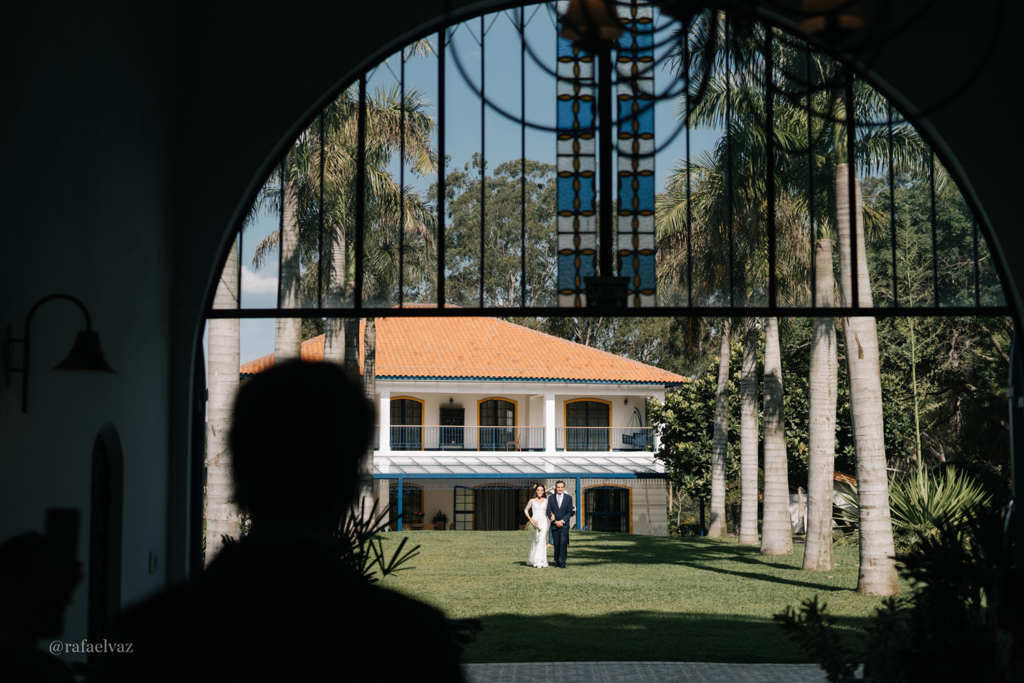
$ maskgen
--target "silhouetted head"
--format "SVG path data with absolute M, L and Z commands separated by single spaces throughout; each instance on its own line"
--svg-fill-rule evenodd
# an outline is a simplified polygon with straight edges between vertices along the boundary
M 337 364 L 290 361 L 277 364 L 242 384 L 236 398 L 232 425 L 229 435 L 236 503 L 250 514 L 255 528 L 268 524 L 312 527 L 335 526 L 357 490 L 360 463 L 370 446 L 375 417 L 373 405 L 365 398 L 360 383 Z

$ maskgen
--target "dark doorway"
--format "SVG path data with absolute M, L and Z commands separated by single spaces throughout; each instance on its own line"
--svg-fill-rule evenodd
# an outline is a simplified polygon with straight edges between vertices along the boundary
M 475 519 L 474 528 L 478 530 L 510 531 L 519 530 L 521 525 L 525 523 L 523 511 L 526 505 L 526 497 L 530 491 L 526 488 L 514 488 L 499 486 L 475 489 L 474 513 Z
M 442 450 L 449 449 L 463 449 L 465 442 L 465 431 L 464 427 L 465 421 L 464 412 L 464 408 L 440 408 L 440 423 L 441 427 L 440 442 Z
M 617 487 L 595 487 L 585 490 L 585 524 L 590 525 L 592 531 L 598 531 L 629 533 L 629 503 L 630 489 Z

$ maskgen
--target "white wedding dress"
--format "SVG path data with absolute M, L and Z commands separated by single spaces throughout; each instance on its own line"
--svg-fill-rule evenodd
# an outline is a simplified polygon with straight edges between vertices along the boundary
M 533 528 L 532 524 L 528 526 L 530 530 L 530 548 L 527 563 L 537 568 L 547 567 L 547 540 L 549 525 L 549 521 L 547 513 L 547 498 L 541 500 L 531 499 L 524 511 L 527 516 L 537 522 L 539 529 Z

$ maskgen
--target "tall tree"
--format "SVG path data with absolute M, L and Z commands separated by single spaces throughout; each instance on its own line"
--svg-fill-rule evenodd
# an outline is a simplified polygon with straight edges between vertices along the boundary
M 783 404 L 784 395 L 782 365 L 777 318 L 770 317 L 765 320 L 764 388 L 763 401 L 764 443 L 764 502 L 761 553 L 773 555 L 792 553 L 792 526 L 789 507 L 789 484 Z
M 757 397 L 759 385 L 757 374 L 757 343 L 759 334 L 753 318 L 745 320 L 740 390 L 741 470 L 741 506 L 739 532 L 739 544 L 758 544 L 758 539 L 758 431 Z
M 301 277 L 299 243 L 298 206 L 298 192 L 297 183 L 294 177 L 296 169 L 284 163 L 281 174 L 285 177 L 282 200 L 280 251 L 279 293 L 280 307 L 286 309 L 296 309 L 301 307 L 300 289 Z M 301 357 L 301 318 L 283 317 L 276 320 L 274 361 Z
M 813 319 L 810 368 L 809 373 L 809 405 L 810 418 L 808 441 L 808 520 L 803 569 L 809 571 L 831 571 L 833 567 L 832 536 L 836 430 L 837 386 L 837 355 L 835 325 L 833 318 L 818 317 Z M 832 308 L 834 300 L 833 258 L 831 240 L 817 239 L 815 254 L 816 274 L 816 300 L 819 307 Z
M 729 421 L 728 398 L 730 344 L 730 322 L 726 320 L 722 323 L 719 369 L 715 398 L 714 431 L 712 450 L 712 466 L 710 508 L 711 515 L 708 535 L 714 537 L 725 537 L 727 532 L 725 500 L 726 492 L 726 469 Z
M 870 595 L 894 595 L 901 592 L 893 558 L 895 554 L 889 504 L 883 423 L 883 411 L 877 330 L 874 317 L 866 316 L 848 316 L 843 318 L 844 338 L 850 387 L 854 437 L 857 454 L 857 470 L 860 525 L 860 567 L 857 592 Z M 840 244 L 840 288 L 843 307 L 853 307 L 853 270 L 854 238 L 856 242 L 858 303 L 860 307 L 872 307 L 872 300 L 864 235 L 860 183 L 854 179 L 854 206 L 850 206 L 849 170 L 846 163 L 837 164 L 836 179 L 837 230 Z
M 206 519 L 206 540 L 205 563 L 209 564 L 222 547 L 222 535 L 237 537 L 240 529 L 238 511 L 233 502 L 233 490 L 231 474 L 231 455 L 227 444 L 234 401 L 240 381 L 239 320 L 235 318 L 209 319 L 208 337 L 207 470 Z M 236 237 L 227 257 L 215 290 L 214 309 L 235 309 L 238 304 L 238 241 Z
M 449 271 L 446 277 L 446 296 L 449 303 L 465 306 L 479 306 L 482 293 L 484 306 L 520 306 L 525 289 L 526 307 L 554 305 L 557 264 L 555 251 L 556 233 L 556 175 L 554 166 L 527 159 L 524 168 L 521 158 L 499 164 L 489 176 L 485 162 L 479 154 L 474 154 L 463 170 L 450 172 L 445 179 L 447 223 L 446 238 L 446 258 Z M 430 190 L 429 199 L 436 201 L 437 185 Z M 526 279 L 523 283 L 524 264 Z

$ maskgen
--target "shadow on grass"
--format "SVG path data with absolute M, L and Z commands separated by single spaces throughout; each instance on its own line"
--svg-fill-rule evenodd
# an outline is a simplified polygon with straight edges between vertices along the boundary
M 538 615 L 500 614 L 481 617 L 482 629 L 472 643 L 465 647 L 462 660 L 467 663 L 589 661 L 770 662 L 775 663 L 808 662 L 807 658 L 776 624 L 754 617 L 691 613 L 674 614 L 646 611 L 621 611 L 604 615 L 583 617 L 569 614 Z M 869 622 L 868 618 L 846 617 L 838 622 L 844 640 L 855 640 Z M 566 608 L 570 609 L 571 598 L 567 597 Z
M 812 581 L 813 573 L 805 573 L 798 567 L 786 563 L 785 556 L 776 556 L 782 561 L 773 561 L 773 556 L 761 556 L 758 547 L 701 538 L 660 538 L 631 535 L 580 533 L 573 536 L 569 551 L 569 561 L 573 563 L 596 565 L 605 563 L 651 565 L 678 564 L 717 573 L 820 591 L 834 593 L 841 590 L 834 585 Z M 793 579 L 764 573 L 768 566 L 774 572 L 793 573 Z M 730 568 L 730 564 L 749 565 L 752 571 L 743 571 L 740 567 Z

